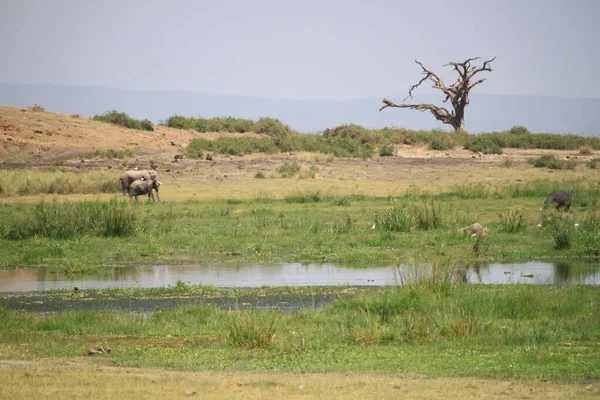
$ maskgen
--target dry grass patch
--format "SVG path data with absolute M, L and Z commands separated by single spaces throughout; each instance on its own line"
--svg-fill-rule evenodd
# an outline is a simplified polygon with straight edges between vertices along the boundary
M 214 372 L 187 372 L 111 367 L 103 365 L 102 355 L 98 359 L 80 358 L 55 361 L 41 360 L 37 362 L 0 360 L 0 385 L 3 399 L 65 399 L 69 398 L 120 399 L 159 399 L 163 400 L 187 398 L 218 399 L 321 399 L 326 392 L 328 399 L 370 399 L 393 398 L 427 399 L 470 398 L 502 399 L 511 398 L 544 399 L 596 399 L 600 393 L 599 384 L 566 384 L 462 378 L 435 378 L 414 376 L 362 374 L 311 374 L 234 372 L 230 373 Z

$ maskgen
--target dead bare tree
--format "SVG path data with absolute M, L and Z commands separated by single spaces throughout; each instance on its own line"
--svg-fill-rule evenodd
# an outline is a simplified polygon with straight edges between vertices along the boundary
M 380 111 L 388 107 L 408 108 L 421 111 L 429 110 L 437 120 L 442 121 L 443 123 L 452 125 L 455 130 L 463 130 L 465 126 L 464 119 L 464 110 L 469 101 L 469 94 L 472 88 L 485 81 L 485 79 L 473 80 L 474 76 L 479 73 L 485 71 L 492 72 L 490 64 L 496 57 L 486 61 L 479 67 L 475 66 L 471 66 L 471 62 L 479 59 L 481 57 L 474 57 L 461 62 L 450 62 L 444 66 L 451 66 L 459 75 L 455 83 L 450 86 L 446 86 L 441 78 L 435 73 L 425 68 L 421 62 L 415 60 L 415 62 L 421 66 L 423 76 L 419 82 L 409 88 L 408 96 L 399 104 L 391 101 L 385 98 L 383 100 L 384 105 L 380 109 Z M 404 103 L 408 98 L 412 98 L 412 92 L 428 79 L 433 83 L 432 88 L 441 90 L 446 96 L 444 103 L 450 100 L 453 110 L 449 112 L 446 108 L 428 103 Z

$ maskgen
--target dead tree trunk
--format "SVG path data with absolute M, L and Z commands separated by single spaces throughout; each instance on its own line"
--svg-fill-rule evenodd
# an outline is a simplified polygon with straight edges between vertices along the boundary
M 412 98 L 412 92 L 424 82 L 429 79 L 433 83 L 432 87 L 441 90 L 446 96 L 444 103 L 450 100 L 453 109 L 450 113 L 446 108 L 428 103 L 395 103 L 385 98 L 383 100 L 384 105 L 380 109 L 380 111 L 388 107 L 408 108 L 423 111 L 429 110 L 434 116 L 438 120 L 446 124 L 450 124 L 455 130 L 464 130 L 465 126 L 465 108 L 469 103 L 469 94 L 471 89 L 486 80 L 486 78 L 473 81 L 474 76 L 478 73 L 484 71 L 492 72 L 490 64 L 496 57 L 489 60 L 485 61 L 481 67 L 471 66 L 471 62 L 480 58 L 476 57 L 470 58 L 462 62 L 450 62 L 445 66 L 451 66 L 459 75 L 455 83 L 450 86 L 446 86 L 441 78 L 433 72 L 425 68 L 421 62 L 415 60 L 415 62 L 421 66 L 423 76 L 419 82 L 409 88 L 409 94 L 403 101 Z

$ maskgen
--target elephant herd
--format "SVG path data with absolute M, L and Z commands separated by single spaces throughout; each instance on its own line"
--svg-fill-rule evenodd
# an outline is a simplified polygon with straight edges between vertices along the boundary
M 159 196 L 159 188 L 161 184 L 158 177 L 158 173 L 154 170 L 131 170 L 123 173 L 119 179 L 121 184 L 123 195 L 127 194 L 131 197 L 133 197 L 137 200 L 137 196 L 142 195 L 147 195 L 150 202 L 151 198 L 153 201 L 160 201 Z M 154 197 L 154 191 L 156 191 L 156 200 Z

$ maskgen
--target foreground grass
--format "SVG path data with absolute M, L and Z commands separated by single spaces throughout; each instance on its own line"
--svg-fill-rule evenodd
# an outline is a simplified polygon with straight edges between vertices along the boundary
M 538 209 L 548 193 L 557 183 L 541 180 L 520 184 L 493 185 L 475 184 L 454 185 L 449 190 L 434 194 L 410 190 L 395 196 L 380 197 L 360 195 L 327 195 L 317 191 L 291 193 L 279 201 L 261 195 L 249 200 L 225 199 L 171 203 L 102 202 L 29 204 L 5 203 L 0 205 L 0 217 L 4 222 L 0 232 L 0 267 L 41 266 L 75 267 L 80 270 L 132 262 L 180 259 L 210 261 L 330 262 L 346 265 L 364 266 L 410 262 L 424 262 L 451 265 L 479 261 L 598 256 L 600 252 L 600 217 L 597 210 L 600 186 L 576 180 L 558 184 L 571 191 L 576 199 L 570 213 L 549 218 Z M 463 234 L 459 229 L 476 221 L 484 225 L 488 231 L 487 237 L 478 241 Z
M 106 367 L 78 357 L 66 363 L 46 360 L 36 363 L 0 361 L 0 384 L 5 399 L 62 398 L 126 399 L 180 399 L 187 395 L 205 399 L 266 399 L 275 398 L 298 399 L 321 399 L 326 392 L 328 399 L 375 399 L 400 397 L 414 399 L 482 398 L 491 399 L 521 398 L 534 399 L 580 399 L 597 398 L 599 391 L 598 384 L 560 384 L 548 382 L 531 382 L 465 378 L 439 378 L 435 379 L 416 376 L 361 374 L 317 374 L 221 372 L 188 372 Z
M 108 345 L 112 351 L 108 356 L 98 357 L 98 362 L 112 366 L 162 368 L 184 370 L 243 371 L 383 373 L 421 374 L 434 377 L 460 377 L 541 380 L 560 382 L 597 382 L 600 378 L 600 293 L 596 288 L 576 287 L 548 287 L 523 285 L 485 286 L 453 285 L 429 281 L 395 288 L 383 288 L 374 293 L 365 293 L 349 299 L 340 299 L 319 310 L 303 309 L 293 312 L 224 310 L 209 306 L 187 306 L 146 315 L 115 313 L 70 312 L 51 315 L 38 315 L 0 310 L 0 359 L 31 359 L 80 357 L 89 346 Z

